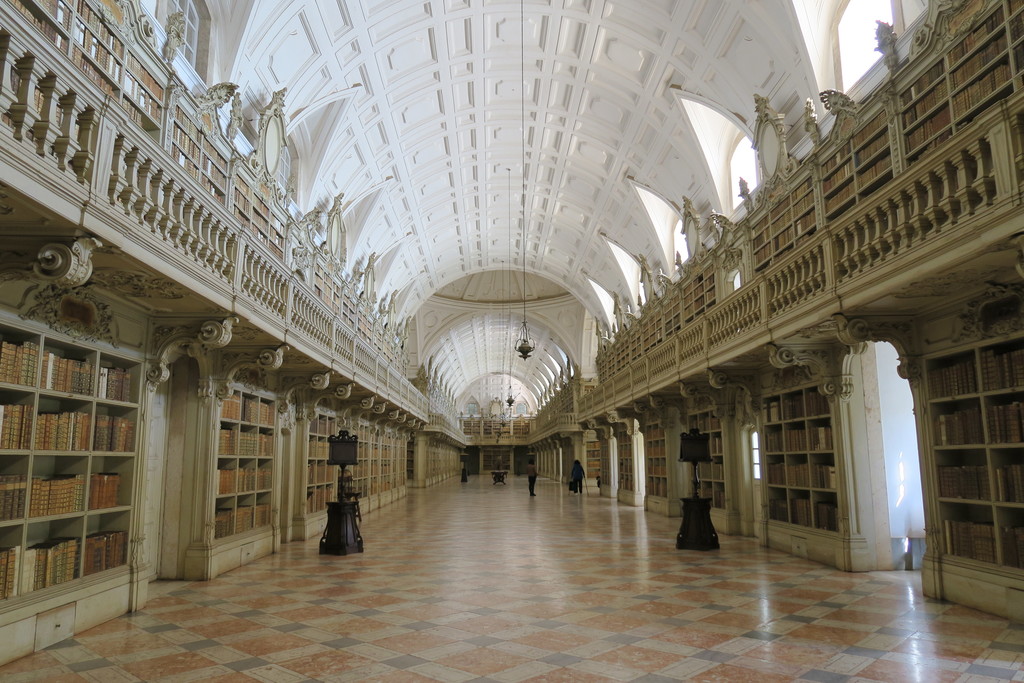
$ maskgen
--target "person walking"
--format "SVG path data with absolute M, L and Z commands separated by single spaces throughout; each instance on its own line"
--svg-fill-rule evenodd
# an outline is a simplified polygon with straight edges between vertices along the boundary
M 575 460 L 572 468 L 570 477 L 572 485 L 571 487 L 571 491 L 577 494 L 582 494 L 583 481 L 585 477 L 585 473 L 579 460 Z
M 537 469 L 532 459 L 530 459 L 526 467 L 526 473 L 528 477 L 529 493 L 530 496 L 535 496 L 535 486 L 537 478 Z

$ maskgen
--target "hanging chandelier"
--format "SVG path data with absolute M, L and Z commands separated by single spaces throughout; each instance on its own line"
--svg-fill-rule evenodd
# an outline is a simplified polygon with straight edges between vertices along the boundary
M 520 1 L 521 18 L 520 30 L 521 36 L 521 117 L 522 121 L 521 152 L 522 192 L 521 196 L 522 236 L 522 257 L 523 279 L 522 295 L 523 299 L 523 318 L 518 340 L 514 348 L 524 360 L 528 359 L 535 348 L 531 338 L 527 322 L 526 307 L 527 290 L 526 279 L 527 231 L 526 200 L 526 156 L 525 152 L 527 124 L 525 112 L 526 93 L 525 72 L 525 0 Z

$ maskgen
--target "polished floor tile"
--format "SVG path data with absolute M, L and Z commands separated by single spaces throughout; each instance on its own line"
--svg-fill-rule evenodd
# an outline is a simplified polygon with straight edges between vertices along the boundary
M 151 586 L 147 608 L 81 633 L 50 648 L 0 668 L 3 682 L 257 681 L 287 683 L 313 681 L 647 681 L 815 681 L 820 683 L 1024 681 L 1024 626 L 966 608 L 921 597 L 919 575 L 911 572 L 845 573 L 764 548 L 751 539 L 722 537 L 719 552 L 679 551 L 674 546 L 679 520 L 656 516 L 591 495 L 569 496 L 559 484 L 540 480 L 537 497 L 528 497 L 525 481 L 513 477 L 505 487 L 474 476 L 465 484 L 455 480 L 427 490 L 413 490 L 397 504 L 363 515 L 364 554 L 320 557 L 316 541 L 286 544 L 281 552 L 207 582 L 160 581 Z

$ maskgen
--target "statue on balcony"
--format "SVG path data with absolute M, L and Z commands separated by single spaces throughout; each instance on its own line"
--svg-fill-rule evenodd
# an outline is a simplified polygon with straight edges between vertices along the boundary
M 179 11 L 168 15 L 165 26 L 166 39 L 162 52 L 163 59 L 168 62 L 172 62 L 178 50 L 185 42 L 185 22 L 184 13 Z
M 640 270 L 640 283 L 643 288 L 644 298 L 648 301 L 655 296 L 651 268 L 646 258 L 643 254 L 638 254 L 636 257 Z

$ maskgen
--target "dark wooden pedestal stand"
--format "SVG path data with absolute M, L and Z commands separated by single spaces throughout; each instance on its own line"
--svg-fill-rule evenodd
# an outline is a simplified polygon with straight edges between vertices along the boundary
M 696 427 L 689 432 L 681 434 L 680 461 L 691 463 L 693 470 L 693 497 L 680 499 L 682 519 L 676 542 L 676 549 L 708 550 L 719 549 L 719 541 L 711 519 L 711 498 L 700 498 L 700 487 L 698 463 L 711 460 L 708 448 L 708 436 L 700 433 Z
M 708 550 L 719 549 L 719 541 L 710 516 L 711 504 L 711 498 L 690 497 L 681 499 L 682 509 L 682 522 L 677 536 L 676 545 L 677 549 Z
M 358 502 L 348 500 L 345 494 L 345 465 L 342 465 L 338 485 L 338 502 L 328 502 L 327 513 L 327 524 L 319 545 L 319 554 L 344 555 L 363 552 L 363 543 L 357 521 L 357 511 Z

